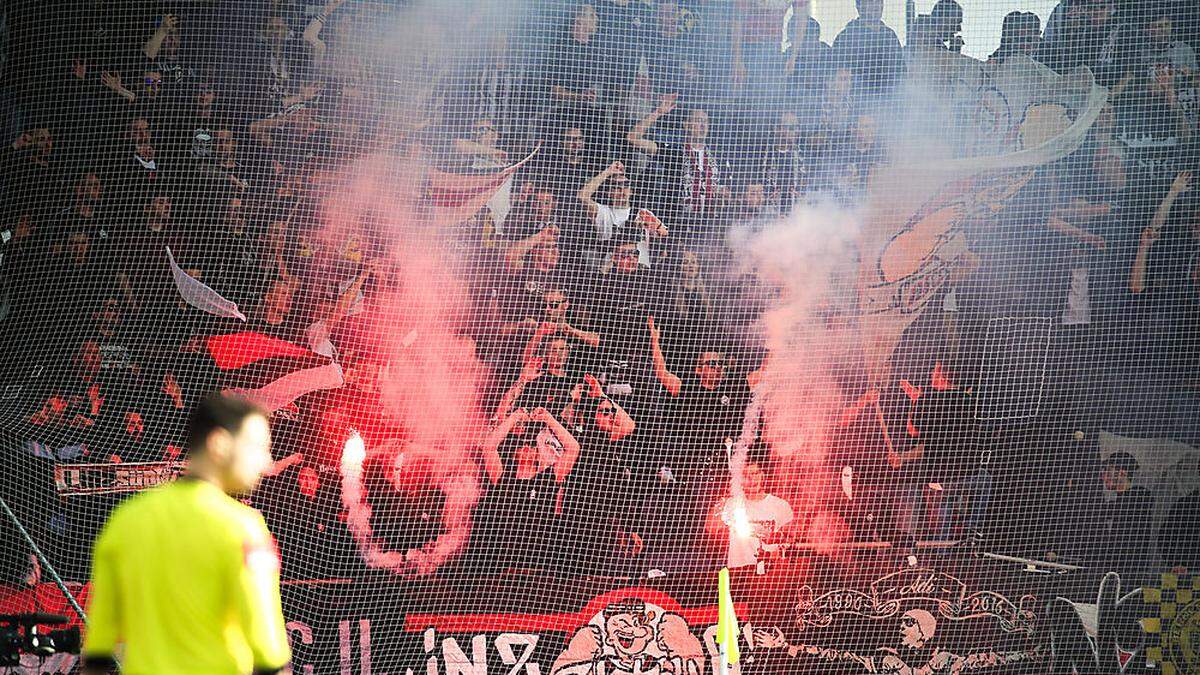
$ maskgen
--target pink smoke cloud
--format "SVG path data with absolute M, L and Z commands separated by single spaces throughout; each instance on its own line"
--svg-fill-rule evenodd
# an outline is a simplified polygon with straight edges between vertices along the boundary
M 334 191 L 325 201 L 325 229 L 319 234 L 326 250 L 337 251 L 356 245 L 361 258 L 380 260 L 387 281 L 372 292 L 366 315 L 359 322 L 363 340 L 380 366 L 378 382 L 384 426 L 399 430 L 400 441 L 367 450 L 375 457 L 384 452 L 386 464 L 401 474 L 410 471 L 426 473 L 446 497 L 442 515 L 444 534 L 417 551 L 382 551 L 372 536 L 370 515 L 359 471 L 349 471 L 343 464 L 343 499 L 350 513 L 348 521 L 368 565 L 399 571 L 428 573 L 461 551 L 469 535 L 471 508 L 479 498 L 478 467 L 472 452 L 485 421 L 478 398 L 489 372 L 476 355 L 474 342 L 462 333 L 470 314 L 470 298 L 449 250 L 418 212 L 424 162 L 418 153 L 403 157 L 378 154 L 349 168 L 342 188 Z

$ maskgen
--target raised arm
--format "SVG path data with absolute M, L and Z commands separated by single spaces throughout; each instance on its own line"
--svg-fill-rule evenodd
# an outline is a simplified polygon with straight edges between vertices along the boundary
M 329 0 L 321 11 L 310 21 L 303 34 L 303 39 L 312 52 L 312 56 L 314 63 L 319 65 L 323 60 L 326 50 L 326 44 L 320 39 L 319 34 L 331 14 L 346 1 L 344 0 Z
M 543 373 L 544 360 L 540 358 L 531 358 L 526 360 L 523 368 L 516 381 L 508 390 L 502 398 L 495 412 L 495 417 L 501 419 L 506 418 L 518 399 L 523 393 L 528 384 L 539 378 Z
M 1174 204 L 1181 195 L 1191 189 L 1193 173 L 1189 171 L 1182 171 L 1177 175 L 1170 188 L 1157 209 L 1148 227 L 1143 230 L 1140 238 L 1139 245 L 1131 271 L 1129 288 L 1132 293 L 1139 294 L 1145 291 L 1150 249 L 1158 238 L 1169 217 Z
M 635 432 L 636 424 L 632 417 L 614 400 L 606 397 L 603 386 L 590 374 L 585 374 L 583 380 L 583 386 L 580 391 L 580 398 L 585 395 L 591 398 L 605 398 L 612 407 L 614 426 L 609 435 L 610 440 L 617 441 Z M 572 398 L 576 396 L 573 391 Z
M 505 258 L 510 269 L 516 270 L 523 269 L 525 262 L 525 258 L 531 250 L 540 244 L 555 241 L 559 233 L 559 228 L 554 225 L 548 225 L 537 232 L 513 243 L 506 253 Z
M 1129 288 L 1132 293 L 1139 294 L 1145 291 L 1149 252 L 1159 235 L 1159 231 L 1152 227 L 1146 227 L 1141 233 L 1139 245 L 1131 271 Z
M 300 104 L 306 103 L 317 96 L 323 88 L 323 83 L 317 82 L 313 82 L 300 87 L 296 94 L 285 97 L 282 101 L 282 108 L 286 110 Z
M 599 204 L 593 200 L 594 195 L 609 177 L 619 174 L 624 172 L 624 165 L 619 161 L 613 161 L 609 166 L 593 177 L 581 187 L 577 194 L 577 198 L 587 209 L 591 219 L 595 220 L 599 210 Z
M 1059 217 L 1051 216 L 1047 223 L 1048 228 L 1058 233 L 1071 238 L 1100 250 L 1104 250 L 1107 245 L 1103 237 L 1076 226 Z
M 156 30 L 143 46 L 143 54 L 150 60 L 156 59 L 167 36 L 177 28 L 178 22 L 176 15 L 167 14 L 162 16 L 160 24 Z
M 481 142 L 463 138 L 458 138 L 453 141 L 455 150 L 461 154 L 470 157 L 479 157 L 492 160 L 501 163 L 507 162 L 507 153 L 500 149 Z
M 1111 206 L 1105 202 L 1092 202 L 1082 199 L 1074 199 L 1067 205 L 1055 210 L 1052 214 L 1063 220 L 1072 223 L 1087 221 L 1106 215 L 1111 212 Z
M 598 348 L 601 340 L 599 332 L 588 331 L 576 328 L 565 321 L 558 326 L 560 331 L 594 348 Z
M 569 475 L 578 458 L 580 450 L 580 445 L 573 435 L 548 411 L 542 407 L 537 407 L 531 414 L 531 419 L 536 422 L 544 423 L 563 447 L 563 451 L 554 464 L 554 470 L 556 482 L 563 483 Z
M 502 477 L 504 472 L 503 463 L 499 455 L 499 447 L 511 432 L 512 428 L 520 422 L 526 422 L 530 419 L 528 413 L 523 409 L 517 409 L 499 423 L 485 438 L 481 448 L 483 457 L 485 471 L 491 483 L 496 484 Z
M 365 263 L 361 272 L 340 296 L 327 315 L 315 318 L 319 321 L 325 321 L 326 328 L 330 333 L 347 316 L 366 283 L 372 275 L 379 275 L 383 269 L 381 260 L 370 260 Z
M 1192 186 L 1193 175 L 1191 171 L 1181 171 L 1177 175 L 1157 209 L 1150 223 L 1151 228 L 1160 231 L 1165 224 L 1175 203 L 1182 194 L 1190 190 Z
M 136 94 L 124 86 L 119 72 L 115 71 L 103 71 L 101 75 L 101 81 L 104 86 L 126 100 L 127 102 L 132 103 L 136 101 Z
M 657 107 L 645 117 L 640 120 L 626 135 L 626 140 L 637 149 L 650 155 L 655 155 L 658 151 L 658 146 L 656 142 L 645 138 L 645 134 L 658 120 L 676 108 L 677 93 L 664 96 Z
M 673 398 L 680 394 L 682 383 L 680 378 L 669 371 L 661 347 L 661 333 L 655 324 L 653 316 L 648 316 L 647 325 L 650 333 L 653 365 L 656 377 Z

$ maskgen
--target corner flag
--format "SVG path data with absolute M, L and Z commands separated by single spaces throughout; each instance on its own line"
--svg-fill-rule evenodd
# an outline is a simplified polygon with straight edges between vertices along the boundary
M 721 671 L 722 675 L 728 672 L 728 665 L 739 663 L 740 653 L 738 644 L 739 636 L 739 627 L 730 591 L 730 580 L 728 568 L 722 568 L 719 573 L 718 581 L 719 591 L 717 632 L 715 637 L 721 656 Z

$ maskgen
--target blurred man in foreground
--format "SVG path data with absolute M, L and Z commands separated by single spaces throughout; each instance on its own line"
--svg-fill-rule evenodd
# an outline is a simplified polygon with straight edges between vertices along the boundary
M 279 560 L 275 544 L 260 513 L 231 497 L 252 491 L 270 464 L 270 432 L 266 416 L 249 402 L 214 394 L 198 404 L 189 421 L 189 469 L 179 480 L 133 497 L 114 511 L 96 543 L 84 654 L 84 674 L 114 672 L 118 643 L 123 643 L 122 672 L 130 674 L 171 673 L 288 673 L 290 657 L 279 592 Z

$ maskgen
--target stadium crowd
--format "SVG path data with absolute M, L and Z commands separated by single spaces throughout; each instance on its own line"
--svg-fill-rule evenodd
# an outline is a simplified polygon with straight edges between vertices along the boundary
M 178 462 L 186 409 L 207 390 L 254 386 L 336 359 L 345 384 L 290 400 L 271 415 L 279 468 L 254 495 L 279 539 L 288 577 L 345 576 L 363 567 L 338 471 L 347 429 L 358 429 L 370 447 L 403 443 L 405 430 L 390 422 L 380 381 L 388 366 L 374 301 L 397 284 L 394 232 L 334 241 L 322 237 L 326 200 L 371 155 L 421 153 L 437 171 L 468 176 L 499 169 L 539 151 L 514 174 L 503 209 L 492 203 L 435 237 L 466 285 L 471 307 L 457 327 L 488 368 L 478 401 L 490 423 L 478 435 L 478 493 L 467 536 L 429 565 L 410 554 L 410 570 L 542 568 L 565 574 L 621 574 L 718 564 L 753 564 L 782 541 L 960 538 L 975 533 L 1039 551 L 1135 567 L 1152 539 L 1153 498 L 1136 484 L 1137 460 L 1121 453 L 1101 462 L 1095 432 L 1124 427 L 1193 442 L 1196 388 L 1200 205 L 1195 201 L 1200 5 L 1140 0 L 1063 0 L 1046 23 L 1028 11 L 1010 13 L 984 72 L 1027 59 L 1064 74 L 1087 65 L 1111 99 L 1080 150 L 1043 168 L 997 215 L 998 228 L 967 232 L 976 259 L 904 334 L 888 382 L 873 382 L 851 358 L 835 372 L 848 406 L 865 400 L 878 412 L 845 417 L 829 448 L 830 464 L 852 478 L 855 489 L 805 490 L 754 430 L 754 397 L 766 354 L 757 323 L 782 291 L 756 278 L 746 253 L 728 243 L 730 231 L 756 232 L 805 203 L 860 205 L 876 172 L 893 160 L 885 141 L 910 61 L 923 53 L 962 50 L 963 4 L 941 0 L 907 27 L 905 45 L 882 20 L 883 0 L 857 0 L 858 17 L 835 36 L 823 31 L 802 0 L 554 0 L 512 3 L 501 27 L 472 2 L 416 15 L 450 52 L 426 97 L 395 89 L 418 66 L 380 41 L 421 8 L 404 1 L 254 2 L 6 3 L 0 81 L 0 362 L 5 390 L 0 425 L 12 469 L 5 482 L 37 538 L 68 578 L 87 578 L 86 550 L 117 495 L 58 498 L 51 477 L 53 463 Z M 443 469 L 431 462 L 400 464 L 392 455 L 363 467 L 373 540 L 383 551 L 426 552 L 452 529 Z M 980 422 L 975 395 L 991 372 L 981 364 L 990 320 L 1017 315 L 1047 328 L 1012 349 L 1045 354 L 1031 388 L 1039 397 L 996 403 L 1002 424 Z M 226 367 L 208 336 L 248 331 L 306 349 L 243 368 Z M 202 312 L 182 298 L 174 265 L 245 310 L 245 323 Z M 732 446 L 750 448 L 741 476 L 745 510 L 725 508 Z M 814 319 L 853 326 L 855 312 L 829 308 Z M 432 221 L 433 198 L 421 199 L 414 222 Z

